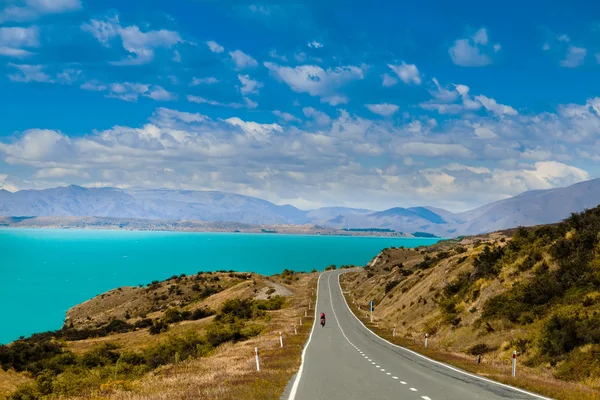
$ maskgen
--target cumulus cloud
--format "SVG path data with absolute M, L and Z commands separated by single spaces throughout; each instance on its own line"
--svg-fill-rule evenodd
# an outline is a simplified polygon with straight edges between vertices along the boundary
M 224 52 L 224 47 L 218 44 L 217 42 L 213 41 L 207 41 L 206 43 L 209 48 L 211 52 L 216 53 L 220 53 Z
M 396 65 L 388 64 L 388 67 L 406 84 L 410 84 L 421 85 L 421 78 L 420 73 L 417 68 L 415 64 L 407 64 L 403 61 L 401 65 Z
M 315 41 L 313 41 L 308 43 L 308 47 L 313 48 L 322 48 L 323 46 L 323 44 L 319 42 Z
M 493 60 L 492 61 L 491 53 L 499 52 L 502 46 L 498 44 L 490 45 L 486 28 L 480 28 L 475 34 L 470 37 L 456 40 L 449 50 L 450 57 L 456 65 L 471 67 L 484 66 L 491 64 Z
M 475 96 L 475 100 L 479 101 L 484 107 L 484 108 L 498 116 L 511 115 L 518 115 L 518 113 L 515 109 L 510 106 L 499 104 L 494 99 L 481 95 Z
M 582 104 L 565 104 L 555 111 L 526 115 L 505 112 L 501 119 L 493 112 L 456 118 L 446 118 L 438 125 L 423 116 L 405 116 L 401 122 L 388 119 L 365 119 L 340 109 L 336 118 L 310 107 L 302 109 L 307 124 L 289 124 L 300 120 L 295 116 L 276 109 L 271 116 L 272 120 L 255 121 L 241 115 L 216 120 L 202 114 L 161 107 L 145 122 L 135 127 L 121 126 L 71 137 L 60 131 L 34 129 L 0 139 L 0 162 L 9 164 L 29 182 L 41 180 L 47 185 L 66 180 L 92 186 L 110 186 L 163 187 L 185 189 L 221 190 L 254 195 L 278 202 L 302 204 L 340 205 L 340 199 L 350 199 L 355 206 L 381 207 L 431 204 L 464 209 L 532 189 L 540 189 L 566 185 L 590 178 L 585 166 L 598 163 L 590 158 L 600 154 L 597 134 L 600 130 L 600 99 L 592 98 Z M 464 96 L 470 95 L 467 87 L 454 87 L 460 107 Z M 571 165 L 565 155 L 579 156 L 577 166 Z M 68 171 L 79 171 L 81 175 L 61 177 Z
M 263 84 L 261 82 L 251 79 L 248 75 L 244 75 L 238 74 L 238 78 L 242 86 L 240 89 L 240 91 L 243 95 L 254 94 L 258 93 L 258 89 L 262 88 Z
M 54 80 L 44 71 L 45 67 L 44 65 L 32 65 L 18 64 L 8 63 L 9 67 L 11 67 L 17 71 L 8 75 L 8 76 L 11 81 L 27 83 L 30 82 L 41 82 L 52 83 Z
M 17 1 L 15 6 L 14 2 L 8 2 L 8 5 L 4 9 L 0 11 L 0 23 L 9 22 L 7 21 L 21 22 L 35 20 L 45 15 L 58 14 L 75 11 L 82 8 L 81 1 L 79 0 L 23 0 L 21 1 Z
M 172 48 L 178 44 L 185 42 L 177 32 L 162 29 L 153 31 L 142 32 L 140 28 L 136 25 L 126 26 L 122 26 L 119 20 L 119 16 L 115 15 L 102 20 L 93 19 L 89 22 L 81 25 L 81 30 L 91 33 L 104 47 L 110 47 L 112 39 L 119 38 L 123 47 L 130 55 L 119 61 L 112 62 L 113 65 L 121 65 L 119 66 L 145 64 L 151 62 L 155 56 L 155 50 L 159 48 Z
M 275 115 L 285 122 L 301 122 L 301 120 L 292 114 L 278 110 L 274 110 L 273 113 Z
M 336 105 L 345 103 L 349 100 L 344 96 L 335 92 L 340 88 L 351 81 L 364 79 L 364 71 L 363 67 L 351 66 L 344 66 L 326 70 L 318 66 L 312 65 L 303 65 L 295 67 L 281 66 L 271 62 L 265 62 L 264 64 L 275 78 L 285 83 L 294 91 L 300 93 L 307 93 L 313 96 L 321 97 L 322 102 L 326 102 L 332 105 Z
M 468 149 L 462 145 L 458 144 L 449 144 L 425 142 L 407 142 L 396 145 L 395 152 L 400 155 L 426 156 L 427 157 L 445 157 L 468 158 L 473 157 L 473 153 Z
M 258 63 L 255 59 L 240 50 L 236 50 L 228 53 L 235 65 L 236 69 L 240 70 L 243 69 L 257 67 Z
M 399 107 L 396 105 L 386 103 L 383 103 L 379 104 L 366 104 L 365 106 L 372 112 L 379 115 L 384 116 L 390 116 L 394 114 L 398 111 Z
M 560 64 L 564 67 L 573 68 L 578 66 L 582 64 L 586 56 L 587 52 L 585 48 L 573 46 L 569 46 L 565 59 L 561 60 Z
M 5 56 L 19 58 L 27 57 L 33 54 L 30 49 L 39 47 L 39 29 L 35 26 L 27 28 L 19 27 L 4 27 L 0 28 L 0 56 Z
M 386 73 L 385 72 L 382 76 L 382 86 L 385 87 L 390 87 L 395 85 L 398 83 L 398 79 L 397 79 L 390 75 Z
M 305 107 L 304 109 L 303 107 L 303 112 L 306 117 L 309 118 L 313 119 L 317 124 L 323 126 L 331 124 L 331 119 L 328 115 L 323 112 L 311 107 Z
M 220 80 L 214 77 L 210 77 L 202 78 L 193 77 L 192 82 L 191 80 L 190 86 L 196 86 L 206 84 L 206 85 L 210 85 L 215 84 L 220 82 Z
M 83 83 L 80 88 L 84 90 L 100 92 L 105 92 L 105 96 L 131 102 L 136 102 L 141 97 L 145 97 L 160 101 L 168 101 L 175 100 L 177 96 L 158 85 L 127 82 L 118 83 L 104 84 L 96 80 L 91 80 Z

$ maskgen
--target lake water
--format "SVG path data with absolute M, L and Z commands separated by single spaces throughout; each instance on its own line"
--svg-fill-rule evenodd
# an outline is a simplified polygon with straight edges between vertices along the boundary
M 0 343 L 7 343 L 22 335 L 27 336 L 33 333 L 59 329 L 69 308 L 108 290 L 121 286 L 133 286 L 167 278 L 171 276 L 223 269 L 272 275 L 286 268 L 298 271 L 322 270 L 330 264 L 342 265 L 347 264 L 364 265 L 386 247 L 397 246 L 414 247 L 436 243 L 437 239 L 368 237 L 352 237 L 224 233 L 192 233 L 41 229 L 0 229 Z

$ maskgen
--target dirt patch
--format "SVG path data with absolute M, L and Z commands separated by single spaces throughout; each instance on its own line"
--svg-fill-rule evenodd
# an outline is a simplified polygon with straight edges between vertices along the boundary
M 292 296 L 293 294 L 291 290 L 280 284 L 266 281 L 264 287 L 257 292 L 255 299 L 264 300 L 277 295 L 285 297 Z

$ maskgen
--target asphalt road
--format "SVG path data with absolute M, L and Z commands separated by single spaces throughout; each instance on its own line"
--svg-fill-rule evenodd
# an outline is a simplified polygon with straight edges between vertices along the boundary
M 483 380 L 448 366 L 431 361 L 408 350 L 393 345 L 374 335 L 352 314 L 343 297 L 339 283 L 340 271 L 325 272 L 320 276 L 318 289 L 317 316 L 324 311 L 326 315 L 326 324 L 324 328 L 316 321 L 309 343 L 306 348 L 303 364 L 299 372 L 291 381 L 284 396 L 290 400 L 374 399 L 457 400 L 546 399 L 507 386 Z

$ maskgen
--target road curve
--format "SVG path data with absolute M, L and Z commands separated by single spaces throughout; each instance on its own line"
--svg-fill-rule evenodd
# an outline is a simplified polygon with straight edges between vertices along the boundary
M 304 353 L 302 365 L 298 373 L 289 384 L 286 395 L 288 400 L 377 399 L 436 400 L 498 400 L 515 399 L 530 400 L 547 398 L 474 376 L 449 366 L 431 360 L 381 339 L 365 327 L 351 312 L 343 296 L 338 276 L 345 271 L 333 271 L 320 274 L 318 287 L 316 317 L 322 312 L 326 314 L 327 322 L 324 328 L 316 321 Z

